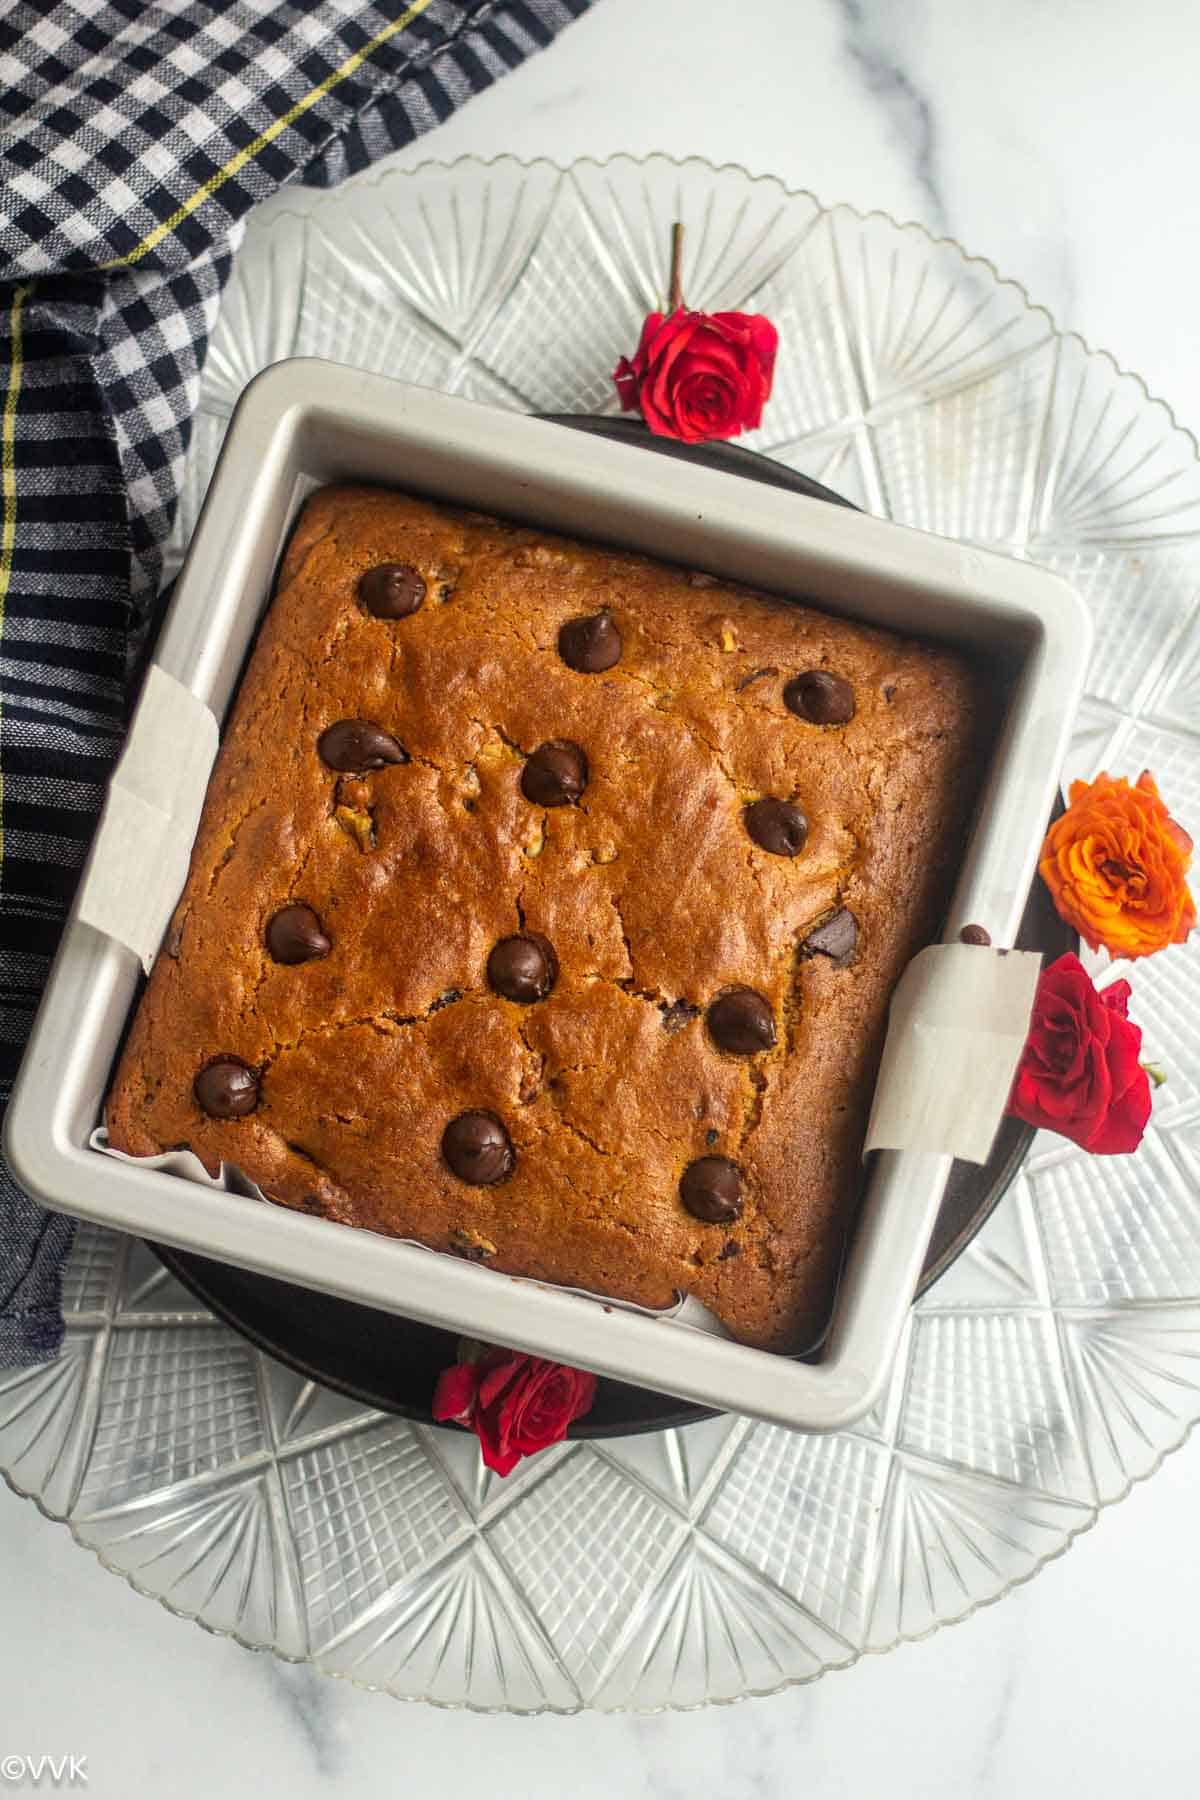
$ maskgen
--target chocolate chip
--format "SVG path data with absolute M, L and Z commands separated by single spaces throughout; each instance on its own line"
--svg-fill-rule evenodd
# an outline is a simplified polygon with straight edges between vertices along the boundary
M 549 807 L 571 804 L 580 798 L 588 783 L 588 767 L 585 752 L 576 744 L 567 740 L 552 740 L 543 744 L 527 758 L 521 777 L 521 792 L 534 804 Z
M 318 739 L 318 753 L 327 766 L 338 771 L 360 773 L 381 768 L 386 765 L 406 764 L 410 759 L 407 752 L 397 740 L 376 723 L 361 719 L 346 719 L 337 722 L 326 729 Z
M 793 857 L 803 848 L 808 834 L 808 822 L 803 812 L 797 805 L 767 796 L 745 807 L 744 820 L 749 835 L 764 850 L 780 856 Z
M 713 1223 L 731 1223 L 742 1212 L 741 1177 L 737 1166 L 727 1158 L 715 1155 L 708 1155 L 691 1162 L 684 1171 L 680 1183 L 680 1193 L 685 1209 L 700 1221 Z
M 441 1146 L 442 1154 L 451 1171 L 465 1183 L 482 1186 L 498 1183 L 511 1174 L 516 1162 L 515 1152 L 508 1134 L 500 1120 L 492 1113 L 484 1111 L 467 1111 L 452 1119 L 444 1131 Z
M 699 1016 L 700 1007 L 682 998 L 668 1004 L 660 1003 L 662 1010 L 662 1024 L 664 1031 L 672 1036 L 687 1026 L 693 1019 Z
M 240 1059 L 228 1055 L 213 1059 L 198 1072 L 193 1083 L 194 1096 L 200 1108 L 212 1118 L 229 1120 L 244 1117 L 256 1109 L 259 1097 L 258 1080 L 252 1070 Z
M 426 594 L 426 583 L 418 571 L 408 563 L 383 563 L 367 571 L 358 582 L 358 594 L 363 604 L 374 617 L 393 620 L 409 616 L 421 606 Z
M 965 944 L 979 946 L 990 946 L 992 942 L 990 934 L 983 926 L 975 924 L 967 924 L 960 931 L 960 940 Z
M 718 1253 L 716 1260 L 720 1262 L 736 1257 L 741 1254 L 741 1246 L 736 1240 L 730 1239 L 725 1242 Z
M 802 952 L 807 955 L 820 954 L 830 958 L 835 967 L 844 967 L 854 959 L 857 943 L 857 923 L 852 913 L 843 907 L 811 932 L 802 945 Z
M 850 684 L 840 677 L 823 670 L 814 669 L 804 672 L 790 680 L 783 689 L 784 704 L 796 715 L 818 725 L 844 725 L 852 719 L 855 712 L 854 694 Z
M 488 959 L 487 974 L 490 985 L 499 995 L 522 1004 L 529 1004 L 545 998 L 552 989 L 558 974 L 557 957 L 549 941 L 538 933 L 527 932 L 506 937 L 495 945 Z
M 594 615 L 574 618 L 563 625 L 558 633 L 558 650 L 563 661 L 575 671 L 587 673 L 602 672 L 614 666 L 621 658 L 622 644 L 620 634 L 610 614 L 604 611 Z
M 288 966 L 327 956 L 332 946 L 330 940 L 323 930 L 318 916 L 312 908 L 303 904 L 293 904 L 278 910 L 270 920 L 266 932 L 267 948 L 274 961 Z
M 718 1048 L 738 1056 L 752 1056 L 772 1047 L 776 1041 L 776 1027 L 770 1004 L 760 993 L 748 987 L 737 987 L 719 996 L 709 1007 L 707 1017 L 708 1030 Z
M 711 1128 L 706 1131 L 705 1138 L 706 1145 L 711 1149 L 719 1140 L 719 1133 L 715 1128 Z

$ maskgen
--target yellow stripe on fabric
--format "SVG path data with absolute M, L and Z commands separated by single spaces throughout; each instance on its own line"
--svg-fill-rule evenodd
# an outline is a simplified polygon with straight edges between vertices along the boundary
M 0 633 L 3 628 L 5 604 L 10 581 L 16 530 L 16 482 L 15 449 L 17 409 L 23 369 L 23 308 L 31 289 L 31 283 L 15 289 L 10 314 L 10 334 L 11 350 L 0 440 L 0 500 L 2 504 L 2 522 L 0 526 Z M 0 763 L 0 870 L 3 866 L 3 769 Z
M 174 231 L 192 213 L 301 116 L 342 81 L 351 75 L 380 48 L 426 10 L 432 0 L 413 0 L 402 15 L 388 25 L 363 47 L 349 56 L 320 83 L 306 94 L 249 144 L 218 169 L 167 219 L 158 225 L 131 251 L 101 266 L 106 269 L 129 266 L 138 262 Z

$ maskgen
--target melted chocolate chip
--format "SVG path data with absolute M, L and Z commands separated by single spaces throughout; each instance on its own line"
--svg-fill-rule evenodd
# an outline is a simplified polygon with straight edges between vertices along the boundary
M 991 945 L 992 940 L 989 932 L 982 926 L 975 924 L 966 924 L 960 931 L 960 939 L 964 944 L 987 947 Z
M 803 953 L 809 956 L 820 954 L 830 958 L 835 967 L 844 967 L 854 959 L 857 943 L 857 923 L 852 913 L 843 907 L 809 934 L 802 947 Z
M 556 954 L 547 939 L 537 933 L 527 932 L 506 937 L 495 945 L 488 959 L 487 972 L 489 983 L 497 993 L 518 1003 L 529 1004 L 546 998 L 557 979 L 558 967 Z
M 842 678 L 823 670 L 814 670 L 804 672 L 790 680 L 783 689 L 784 704 L 796 715 L 818 725 L 844 725 L 853 718 L 855 711 L 854 693 L 849 683 Z
M 588 780 L 588 767 L 585 752 L 576 744 L 567 740 L 552 740 L 543 744 L 527 758 L 521 777 L 521 792 L 534 804 L 549 807 L 571 804 L 578 800 L 586 788 Z
M 358 594 L 363 604 L 374 617 L 393 620 L 409 616 L 421 606 L 426 594 L 426 582 L 412 565 L 400 563 L 383 563 L 367 571 L 358 582 Z
M 708 1155 L 691 1162 L 684 1171 L 680 1183 L 680 1194 L 685 1209 L 700 1221 L 712 1223 L 731 1223 L 742 1211 L 741 1177 L 737 1166 L 727 1158 L 716 1155 Z
M 709 1007 L 707 1017 L 708 1028 L 716 1047 L 735 1055 L 752 1056 L 770 1048 L 776 1043 L 776 1025 L 770 1005 L 762 995 L 749 987 L 738 987 L 720 995 Z
M 443 1156 L 452 1173 L 465 1183 L 481 1186 L 494 1185 L 510 1175 L 515 1165 L 516 1155 L 507 1131 L 496 1115 L 485 1111 L 467 1111 L 452 1119 L 444 1131 L 441 1147 Z
M 407 752 L 397 740 L 376 723 L 362 719 L 346 719 L 337 722 L 326 729 L 318 739 L 318 753 L 328 767 L 343 772 L 360 773 L 381 768 L 386 765 L 406 764 L 410 759 Z
M 760 847 L 772 854 L 788 857 L 796 856 L 803 849 L 808 833 L 808 821 L 798 805 L 766 796 L 745 808 L 744 821 L 749 835 Z
M 575 618 L 564 624 L 558 633 L 558 650 L 563 661 L 574 670 L 585 673 L 603 672 L 612 667 L 621 659 L 622 641 L 617 627 L 608 611 L 593 615 Z
M 237 1057 L 223 1056 L 212 1060 L 199 1071 L 193 1083 L 194 1096 L 201 1109 L 212 1118 L 227 1120 L 244 1117 L 256 1109 L 259 1097 L 258 1081 L 253 1071 Z
M 741 1245 L 735 1240 L 731 1239 L 726 1241 L 718 1253 L 716 1261 L 721 1262 L 735 1257 L 741 1254 Z
M 314 910 L 307 905 L 297 904 L 285 907 L 274 914 L 266 928 L 267 949 L 274 961 L 288 966 L 327 956 L 331 948 L 331 941 L 322 929 L 321 922 Z

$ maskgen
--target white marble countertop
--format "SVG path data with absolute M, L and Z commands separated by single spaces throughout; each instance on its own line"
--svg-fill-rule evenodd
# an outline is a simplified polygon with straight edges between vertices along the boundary
M 136 1595 L 27 1504 L 0 1489 L 0 1751 L 86 1755 L 89 1793 L 118 1796 L 163 1789 L 177 1796 L 323 1793 L 585 1796 L 853 1797 L 1041 1796 L 1069 1786 L 1101 1800 L 1139 1789 L 1169 1796 L 1192 1791 L 1195 1658 L 1188 1621 L 1200 1615 L 1200 1560 L 1195 1553 L 1200 1448 L 1191 1444 L 1025 1589 L 933 1639 L 772 1699 L 697 1714 L 643 1718 L 483 1718 L 399 1705 L 211 1638 Z M 396 160 L 403 165 L 470 152 L 555 156 L 658 150 L 739 162 L 817 194 L 919 220 L 992 260 L 1066 324 L 1134 370 L 1190 424 L 1199 416 L 1194 176 L 1200 157 L 1194 76 L 1200 32 L 1191 0 L 1146 0 L 1133 10 L 1109 0 L 908 0 L 748 0 L 722 9 L 685 0 L 600 0 L 554 47 Z

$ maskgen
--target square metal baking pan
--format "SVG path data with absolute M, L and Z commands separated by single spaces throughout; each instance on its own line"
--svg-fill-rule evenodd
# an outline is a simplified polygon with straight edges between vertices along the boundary
M 999 944 L 1014 942 L 1089 657 L 1090 621 L 1073 591 L 1054 575 L 1026 564 L 708 470 L 657 458 L 650 471 L 638 449 L 316 360 L 278 363 L 251 383 L 238 406 L 157 648 L 156 661 L 223 719 L 271 589 L 281 551 L 302 500 L 316 485 L 349 480 L 388 485 L 677 561 L 777 592 L 814 598 L 830 611 L 992 656 L 1012 693 L 945 927 L 948 940 L 968 921 L 984 920 Z M 52 1207 L 277 1277 L 725 1409 L 808 1429 L 838 1429 L 869 1409 L 886 1381 L 951 1164 L 949 1156 L 913 1151 L 877 1153 L 820 1360 L 802 1363 L 685 1327 L 502 1275 L 461 1260 L 118 1161 L 89 1147 L 141 970 L 131 950 L 71 916 L 7 1115 L 6 1152 L 19 1180 Z

